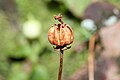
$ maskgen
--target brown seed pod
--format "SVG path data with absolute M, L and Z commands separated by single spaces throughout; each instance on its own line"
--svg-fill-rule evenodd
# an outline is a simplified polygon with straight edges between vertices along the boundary
M 61 47 L 66 47 L 66 45 L 68 45 L 72 43 L 74 38 L 74 35 L 72 30 L 69 25 L 65 24 L 62 20 L 62 15 L 58 14 L 60 15 L 53 17 L 56 19 L 60 22 L 62 23 L 58 24 L 55 24 L 49 28 L 48 33 L 48 38 L 49 42 L 53 45 L 56 45 L 57 48 L 58 46 Z

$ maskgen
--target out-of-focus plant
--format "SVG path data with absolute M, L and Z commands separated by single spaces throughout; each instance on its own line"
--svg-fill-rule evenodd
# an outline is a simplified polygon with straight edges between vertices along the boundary
M 110 3 L 115 5 L 120 8 L 119 6 L 120 2 L 119 0 L 104 0 Z
M 79 18 L 83 15 L 84 11 L 89 4 L 90 4 L 91 0 L 75 0 L 77 1 L 71 0 L 63 0 L 63 2 L 66 6 L 73 14 L 74 15 Z
M 39 65 L 35 65 L 33 68 L 31 76 L 31 79 L 29 80 L 48 80 L 48 74 L 46 70 L 45 66 Z
M 47 80 L 48 76 L 47 71 L 44 66 L 44 69 L 42 69 L 42 67 L 37 66 L 39 63 L 39 54 L 42 48 L 42 44 L 40 47 L 39 37 L 40 39 L 40 31 L 41 27 L 39 22 L 36 20 L 32 18 L 28 18 L 30 19 L 26 22 L 24 24 L 22 29 L 24 30 L 22 31 L 24 35 L 23 36 L 21 32 L 20 36 L 22 37 L 19 37 L 19 41 L 18 43 L 22 42 L 21 43 L 23 44 L 19 46 L 23 49 L 21 50 L 21 49 L 18 48 L 17 52 L 15 53 L 18 54 L 18 51 L 20 55 L 21 53 L 21 51 L 23 51 L 24 56 L 21 57 L 25 57 L 25 60 L 29 60 L 27 61 L 31 64 L 30 65 L 25 67 L 23 63 L 22 63 L 18 65 L 15 63 L 12 67 L 13 69 L 11 69 L 11 73 L 15 74 L 16 76 L 15 78 L 14 75 L 10 74 L 9 73 L 8 79 L 11 80 L 33 80 L 34 78 L 37 79 L 43 80 Z M 28 72 L 23 69 L 29 68 L 30 66 L 30 71 Z M 19 54 L 18 56 L 17 54 L 15 58 L 17 58 L 19 58 Z M 38 32 L 36 34 L 34 33 L 37 29 Z M 17 70 L 14 70 L 14 65 L 16 69 Z M 12 54 L 13 56 L 12 55 L 13 59 L 14 54 Z M 35 75 L 30 75 L 30 74 L 34 74 Z M 37 68 L 37 73 L 36 71 Z M 41 75 L 42 77 L 39 76 Z M 40 66 L 42 66 L 41 64 Z M 27 31 L 29 32 L 26 32 Z M 38 69 L 39 68 L 41 69 Z
M 16 63 L 12 64 L 10 72 L 11 74 L 10 73 L 7 80 L 27 80 L 29 76 L 25 70 L 22 64 L 20 63 Z
M 38 20 L 34 19 L 35 18 L 31 15 L 28 15 L 28 21 L 27 21 L 23 24 L 23 28 L 22 31 L 23 29 L 23 33 L 27 38 L 31 39 L 34 39 L 39 37 L 41 32 L 41 24 Z

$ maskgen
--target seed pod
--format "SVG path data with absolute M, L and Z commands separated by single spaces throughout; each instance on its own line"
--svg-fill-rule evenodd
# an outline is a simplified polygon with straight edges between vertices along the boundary
M 48 39 L 51 44 L 56 45 L 56 48 L 58 46 L 62 46 L 60 47 L 65 46 L 71 44 L 73 42 L 74 36 L 73 32 L 69 25 L 66 24 L 61 20 L 62 16 L 60 15 L 54 17 L 56 18 L 54 19 L 58 18 L 56 19 L 62 23 L 60 24 L 55 24 L 49 28 L 48 33 Z

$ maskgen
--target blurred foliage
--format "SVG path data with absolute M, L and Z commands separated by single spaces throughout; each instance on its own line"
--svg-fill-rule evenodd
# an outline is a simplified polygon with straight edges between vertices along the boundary
M 8 79 L 9 80 L 27 80 L 28 75 L 26 73 L 22 68 L 22 64 L 18 63 L 15 63 L 11 65 L 11 70 L 9 71 L 13 74 L 9 74 Z
M 115 5 L 120 8 L 119 3 L 120 5 L 120 0 L 105 0 Z
M 71 0 L 63 0 L 63 2 L 66 6 L 73 14 L 74 15 L 77 17 L 79 17 L 83 15 L 84 11 L 86 8 L 91 2 L 90 0 L 77 0 L 75 1 Z
M 92 34 L 88 31 L 80 27 L 80 16 L 82 16 L 86 7 L 91 3 L 93 2 L 89 0 L 75 0 L 77 1 L 71 0 L 12 0 L 15 2 L 15 6 L 17 10 L 18 11 L 14 12 L 14 16 L 15 17 L 17 21 L 13 21 L 13 23 L 17 23 L 18 25 L 16 26 L 12 26 L 11 23 L 10 19 L 13 18 L 13 17 L 12 13 L 8 13 L 12 16 L 9 16 L 7 11 L 2 8 L 5 6 L 0 6 L 0 57 L 1 55 L 0 62 L 0 80 L 57 80 L 58 69 L 59 65 L 59 52 L 54 51 L 54 50 L 48 41 L 47 36 L 47 32 L 50 26 L 58 22 L 53 19 L 53 16 L 58 14 L 59 13 L 63 14 L 63 18 L 64 22 L 65 22 L 71 26 L 74 32 L 75 40 L 74 38 L 74 43 L 72 44 L 72 48 L 66 51 L 65 50 L 64 59 L 63 80 L 67 80 L 67 78 L 71 76 L 77 69 L 79 69 L 82 64 L 87 61 L 87 56 L 88 50 L 86 49 L 83 51 L 75 51 L 76 45 L 78 45 L 88 40 L 91 35 Z M 40 31 L 41 31 L 40 36 L 34 39 L 30 39 L 24 35 L 23 31 L 23 27 L 24 23 L 28 20 L 28 17 L 30 14 L 38 21 L 41 26 Z M 0 1 L 0 5 L 2 4 L 8 7 L 12 4 L 10 2 L 8 6 Z M 112 3 L 112 1 L 117 4 L 117 0 L 111 0 Z M 6 0 L 4 1 L 8 1 L 10 0 Z

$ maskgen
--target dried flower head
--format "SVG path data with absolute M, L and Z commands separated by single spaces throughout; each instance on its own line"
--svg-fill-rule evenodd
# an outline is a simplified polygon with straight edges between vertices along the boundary
M 59 24 L 55 24 L 50 27 L 48 33 L 48 38 L 49 42 L 53 45 L 56 45 L 56 48 L 54 49 L 58 49 L 71 48 L 66 46 L 70 44 L 73 42 L 74 36 L 73 32 L 70 26 L 66 24 L 62 21 L 62 15 L 60 14 L 56 16 L 54 16 L 54 19 L 59 21 L 60 23 Z

